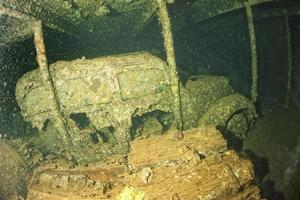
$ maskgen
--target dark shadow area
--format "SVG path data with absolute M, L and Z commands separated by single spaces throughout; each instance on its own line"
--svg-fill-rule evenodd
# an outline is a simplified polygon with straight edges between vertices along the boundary
M 266 180 L 268 181 L 264 181 L 260 184 L 260 188 L 262 192 L 262 197 L 266 198 L 270 200 L 284 200 L 285 198 L 283 193 L 279 191 L 276 191 L 275 186 L 275 182 L 270 180 Z
M 217 127 L 218 130 L 220 130 L 223 136 L 227 143 L 227 147 L 230 149 L 233 149 L 237 151 L 237 152 L 241 152 L 243 148 L 243 140 L 234 135 L 233 133 L 227 130 L 226 131 L 226 127 Z
M 106 127 L 99 130 L 97 130 L 97 132 L 90 134 L 90 137 L 93 144 L 104 143 L 108 143 L 113 144 L 117 142 L 116 139 L 115 134 L 115 130 L 114 128 L 110 126 L 111 127 Z
M 257 121 L 253 129 L 250 131 L 249 136 L 244 143 L 244 149 L 253 162 L 257 172 L 258 177 L 267 172 L 267 176 L 263 179 L 259 178 L 259 183 L 264 195 L 270 199 L 283 199 L 290 200 L 299 199 L 299 193 L 298 195 L 300 179 L 299 178 L 299 134 L 300 128 L 299 124 L 300 116 L 299 111 L 295 106 L 291 106 L 287 109 L 281 108 L 265 116 L 260 117 Z M 267 160 L 268 166 L 268 170 L 266 170 L 265 161 L 261 160 L 261 158 Z
M 90 119 L 87 117 L 86 113 L 71 113 L 70 116 L 71 119 L 75 121 L 73 122 L 75 122 L 77 127 L 81 130 L 86 128 L 88 127 L 90 123 Z
M 132 116 L 131 138 L 134 139 L 143 135 L 147 135 L 147 137 L 151 135 L 152 134 L 161 134 L 170 128 L 172 124 L 174 121 L 174 116 L 170 113 L 165 112 L 157 110 L 147 113 L 146 113 L 141 116 Z
M 254 162 L 254 170 L 255 176 L 258 182 L 261 182 L 266 175 L 269 171 L 269 166 L 268 162 L 266 158 L 262 158 L 256 155 L 255 154 L 255 153 L 248 149 L 247 149 L 244 151 L 247 156 Z
M 28 40 L 14 44 L 0 46 L 0 61 L 1 65 L 0 70 L 0 133 L 14 136 L 18 136 L 20 127 L 15 127 L 14 122 L 17 122 L 20 117 L 20 110 L 16 103 L 15 94 L 16 83 L 20 79 L 22 75 L 31 70 L 34 69 L 35 61 L 34 47 L 32 42 Z
M 251 160 L 254 166 L 254 174 L 256 179 L 255 180 L 256 182 L 259 186 L 261 190 L 262 197 L 267 199 L 270 200 L 284 200 L 284 196 L 283 192 L 279 191 L 276 190 L 274 181 L 270 180 L 264 180 L 265 176 L 269 173 L 269 164 L 267 158 L 263 158 L 256 155 L 255 153 L 248 149 L 244 150 L 244 155 Z
M 42 131 L 46 131 L 50 122 L 50 119 L 46 119 L 43 124 Z

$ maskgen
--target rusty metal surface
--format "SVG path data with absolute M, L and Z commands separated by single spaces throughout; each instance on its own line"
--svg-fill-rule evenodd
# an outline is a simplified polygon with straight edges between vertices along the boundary
M 94 30 L 100 34 L 115 34 L 117 29 L 128 30 L 135 34 L 142 30 L 152 17 L 156 9 L 152 1 L 140 0 L 136 0 L 131 2 L 116 0 L 104 1 L 88 0 L 84 1 L 80 0 L 76 1 L 70 0 L 55 0 L 51 1 L 45 0 L 30 0 L 26 1 L 8 0 L 4 0 L 0 2 L 0 24 L 3 26 L 10 26 L 12 28 L 4 28 L 1 34 L 0 41 L 4 43 L 10 43 L 19 41 L 30 36 L 32 32 L 25 32 L 24 27 L 20 25 L 20 19 L 17 21 L 11 19 L 13 16 L 19 18 L 19 14 L 15 15 L 14 13 L 22 13 L 40 20 L 50 28 L 62 32 L 73 35 L 83 34 L 83 35 L 91 30 Z M 8 12 L 3 12 L 8 9 L 15 11 L 9 13 L 10 17 L 7 17 Z M 21 18 L 23 23 L 28 19 Z
M 53 112 L 52 113 L 53 119 L 56 123 L 56 126 L 59 131 L 60 134 L 63 141 L 66 146 L 71 145 L 69 140 L 70 138 L 68 125 L 63 112 L 60 106 L 56 89 L 51 76 L 46 55 L 46 51 L 44 41 L 42 26 L 42 22 L 40 20 L 33 23 L 34 41 L 36 49 L 36 58 L 39 66 L 38 71 L 39 69 L 39 74 L 41 77 L 42 83 L 47 89 L 48 87 L 48 91 L 50 94 L 50 98 L 48 99 L 52 102 L 49 103 L 54 106 Z M 43 100 L 42 103 L 43 105 Z

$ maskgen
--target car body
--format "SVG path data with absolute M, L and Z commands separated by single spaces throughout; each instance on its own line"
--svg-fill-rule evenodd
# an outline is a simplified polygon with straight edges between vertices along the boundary
M 92 157 L 97 160 L 103 155 L 110 155 L 117 152 L 123 152 L 126 148 L 126 143 L 134 138 L 133 119 L 139 117 L 158 112 L 163 115 L 173 116 L 172 96 L 168 65 L 161 59 L 147 52 L 137 52 L 128 54 L 114 55 L 90 59 L 79 59 L 71 61 L 58 61 L 50 66 L 50 72 L 60 106 L 70 131 L 70 138 L 72 145 L 71 151 L 75 155 L 77 160 L 85 160 Z M 59 134 L 55 126 L 56 120 L 53 114 L 55 111 L 51 94 L 48 88 L 44 86 L 39 75 L 38 69 L 25 74 L 18 82 L 16 89 L 16 98 L 25 120 L 29 122 L 35 127 L 39 129 L 40 134 L 44 135 L 44 139 L 48 137 L 45 147 L 50 145 L 49 152 L 59 152 L 59 148 L 64 149 L 63 144 L 58 148 Z M 234 93 L 228 79 L 221 76 L 197 76 L 189 79 L 184 86 L 180 85 L 182 102 L 183 124 L 185 129 L 196 127 L 200 119 L 214 102 L 223 97 Z M 53 135 L 54 140 L 48 138 Z M 95 154 L 99 156 L 90 156 Z

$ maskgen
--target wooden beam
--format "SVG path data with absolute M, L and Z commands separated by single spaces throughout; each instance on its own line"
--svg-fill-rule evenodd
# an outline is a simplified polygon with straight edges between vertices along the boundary
M 159 18 L 162 28 L 162 34 L 163 34 L 165 50 L 166 50 L 167 61 L 169 68 L 171 85 L 171 89 L 174 96 L 173 98 L 174 102 L 173 108 L 177 125 L 178 130 L 183 130 L 183 122 L 182 109 L 180 90 L 180 83 L 178 75 L 175 57 L 173 38 L 171 27 L 170 19 L 168 13 L 168 12 L 165 1 L 163 0 L 157 0 L 158 8 L 158 14 Z
M 245 2 L 245 6 L 246 10 L 248 24 L 250 45 L 251 55 L 251 63 L 252 77 L 251 96 L 252 101 L 256 104 L 257 100 L 258 95 L 257 90 L 258 76 L 257 65 L 258 67 L 257 60 L 257 56 L 256 39 L 255 28 L 252 10 L 251 5 L 249 2 Z
M 40 73 L 44 87 L 44 88 L 50 92 L 51 96 L 52 104 L 54 107 L 52 111 L 53 118 L 55 125 L 57 128 L 65 145 L 66 149 L 71 144 L 70 137 L 70 132 L 67 123 L 67 121 L 60 106 L 57 93 L 50 73 L 47 59 L 42 28 L 42 24 L 41 20 L 38 20 L 33 22 L 33 26 L 34 40 L 36 51 L 36 57 L 39 67 Z

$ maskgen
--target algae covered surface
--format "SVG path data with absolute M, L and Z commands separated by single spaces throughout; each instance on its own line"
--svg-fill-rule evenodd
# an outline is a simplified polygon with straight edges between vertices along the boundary
M 208 124 L 212 124 L 226 131 L 232 132 L 237 138 L 244 139 L 247 137 L 245 135 L 253 124 L 257 116 L 254 105 L 249 99 L 239 94 L 233 94 L 228 96 L 218 99 L 208 110 L 200 119 L 199 123 L 207 125 Z
M 165 65 L 163 61 L 147 53 L 134 53 L 129 55 L 110 56 L 102 58 L 90 60 L 78 60 L 70 62 L 58 62 L 52 66 L 52 75 L 58 94 L 59 102 L 63 108 L 64 114 L 68 119 L 68 125 L 71 131 L 70 138 L 73 144 L 66 144 L 65 148 L 69 148 L 73 145 L 77 147 L 88 148 L 85 146 L 107 146 L 107 152 L 112 150 L 109 150 L 116 140 L 120 146 L 124 145 L 120 151 L 125 151 L 129 147 L 125 144 L 130 140 L 131 117 L 141 115 L 147 112 L 158 110 L 170 113 L 172 109 L 168 98 L 170 98 L 169 81 Z M 54 109 L 47 100 L 53 98 L 43 86 L 39 78 L 37 71 L 26 74 L 17 87 L 17 100 L 22 110 L 25 120 L 31 122 L 33 126 L 42 131 L 47 131 L 48 125 L 51 121 L 55 125 L 55 119 L 51 113 Z M 131 78 L 137 76 L 137 69 L 140 79 Z M 89 159 L 98 159 L 96 155 Z M 53 129 L 49 134 L 55 134 Z M 137 83 L 140 87 L 135 87 Z M 101 152 L 105 152 L 102 148 Z M 105 129 L 109 131 L 102 131 Z
M 21 77 L 16 85 L 16 99 L 22 115 L 18 115 L 21 127 L 17 134 L 18 137 L 11 140 L 31 167 L 39 165 L 40 161 L 53 157 L 66 159 L 71 168 L 78 164 L 87 165 L 91 163 L 100 162 L 115 154 L 121 154 L 126 155 L 130 149 L 130 141 L 160 135 L 173 128 L 180 110 L 182 117 L 183 129 L 187 130 L 197 126 L 210 125 L 225 129 L 237 137 L 243 139 L 256 118 L 256 112 L 253 103 L 246 97 L 235 92 L 228 78 L 223 76 L 207 75 L 189 77 L 185 83 L 181 83 L 177 74 L 174 49 L 170 58 L 169 48 L 175 48 L 173 42 L 165 42 L 167 63 L 162 53 L 154 47 L 152 52 L 156 52 L 157 56 L 139 50 L 142 45 L 136 48 L 138 52 L 112 55 L 108 56 L 97 56 L 108 52 L 93 52 L 94 58 L 84 58 L 88 53 L 83 50 L 79 51 L 81 56 L 76 59 L 70 59 L 73 55 L 64 61 L 59 61 L 53 56 L 49 70 L 54 87 L 52 88 L 41 79 L 39 69 L 31 70 Z M 125 35 L 138 40 L 149 24 L 156 20 L 157 5 L 153 1 L 137 0 L 105 0 L 30 1 L 22 3 L 14 1 L 2 1 L 0 5 L 29 14 L 35 18 L 43 20 L 48 34 L 52 31 L 70 35 L 83 44 L 88 37 L 90 42 L 85 48 L 94 49 L 88 45 L 115 47 L 124 45 L 128 49 L 132 49 L 129 42 L 118 43 L 115 39 Z M 19 24 L 8 17 L 0 19 L 12 27 L 3 33 L 3 37 L 6 43 L 11 43 L 31 37 L 31 24 Z M 57 101 L 65 119 L 68 133 L 63 132 L 58 125 L 57 111 L 53 100 Z M 142 193 L 128 189 L 123 194 L 136 195 L 140 198 L 144 198 Z M 225 10 L 236 6 L 233 0 L 233 4 L 223 5 Z M 68 44 L 60 41 L 59 46 L 68 49 Z M 180 102 L 179 104 L 176 92 L 180 93 Z M 77 47 L 69 51 L 76 51 L 81 48 Z M 57 95 L 50 94 L 53 88 Z M 169 30 L 164 32 L 171 34 L 170 39 L 173 33 Z M 27 26 L 21 34 L 19 30 Z M 174 87 L 174 83 L 178 83 L 178 88 Z M 11 31 L 18 34 L 10 35 Z
M 19 80 L 16 90 L 16 97 L 25 120 L 40 130 L 28 140 L 45 155 L 50 154 L 64 155 L 67 151 L 76 162 L 83 163 L 95 162 L 115 153 L 127 153 L 129 146 L 129 142 L 133 139 L 139 137 L 148 137 L 152 134 L 162 134 L 171 127 L 174 122 L 173 96 L 171 92 L 169 69 L 164 61 L 146 52 L 133 53 L 102 57 L 91 59 L 79 59 L 72 61 L 60 61 L 50 65 L 50 70 L 57 93 L 58 101 L 67 120 L 67 124 L 70 131 L 70 143 L 65 143 L 62 139 L 62 133 L 57 125 L 51 98 L 49 91 L 43 84 L 37 70 L 32 71 L 26 74 Z M 190 77 L 184 86 L 180 85 L 184 129 L 189 129 L 195 127 L 199 124 L 211 124 L 222 127 L 227 127 L 235 132 L 239 138 L 244 138 L 255 117 L 255 109 L 250 100 L 240 94 L 235 94 L 227 78 L 220 76 L 205 76 Z
M 280 108 L 259 118 L 253 129 L 249 132 L 249 136 L 244 143 L 244 149 L 257 156 L 254 162 L 258 170 L 260 177 L 260 184 L 264 194 L 268 199 L 281 198 L 291 199 L 299 199 L 300 195 L 299 190 L 299 185 L 300 181 L 299 177 L 299 146 L 300 142 L 299 137 L 300 126 L 299 125 L 300 114 L 296 107 L 291 106 L 289 109 Z M 262 160 L 268 161 L 264 165 Z
M 56 0 L 50 1 L 46 0 L 30 1 L 23 2 L 15 0 L 5 0 L 0 2 L 0 7 L 16 10 L 21 13 L 25 13 L 34 18 L 42 20 L 46 26 L 52 29 L 67 33 L 72 35 L 77 34 L 83 36 L 91 31 L 103 36 L 111 34 L 112 36 L 116 36 L 116 33 L 125 32 L 128 34 L 138 34 L 149 22 L 156 10 L 156 5 L 153 1 L 141 0 L 126 1 L 120 0 L 111 0 L 107 1 L 101 0 Z M 3 16 L 1 14 L 0 22 L 8 27 L 1 30 L 0 42 L 11 43 L 32 37 L 31 22 L 26 23 L 19 20 L 15 20 L 11 17 Z
M 30 175 L 30 171 L 24 160 L 12 146 L 8 145 L 5 141 L 0 138 L 0 194 L 0 198 L 7 199 L 15 199 L 26 198 L 27 190 L 27 186 L 29 179 Z

